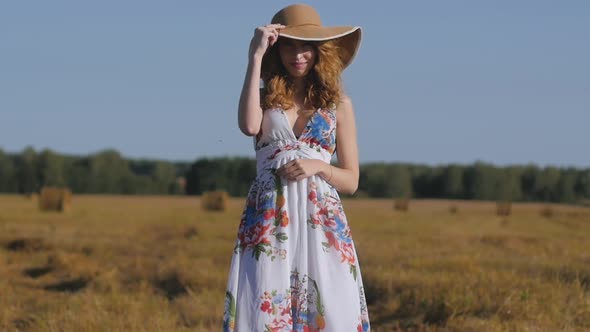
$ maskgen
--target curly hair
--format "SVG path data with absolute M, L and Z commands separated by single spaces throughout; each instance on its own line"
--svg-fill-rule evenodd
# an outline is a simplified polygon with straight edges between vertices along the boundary
M 332 108 L 339 103 L 341 95 L 341 74 L 343 70 L 343 64 L 339 54 L 339 48 L 333 41 L 311 42 L 316 50 L 316 62 L 306 78 L 305 89 L 306 90 L 304 103 L 307 107 L 314 108 Z M 264 83 L 263 96 L 261 99 L 262 108 L 264 109 L 280 107 L 284 109 L 290 108 L 294 105 L 293 101 L 294 93 L 294 84 L 280 60 L 277 42 L 264 57 L 265 67 L 262 77 Z

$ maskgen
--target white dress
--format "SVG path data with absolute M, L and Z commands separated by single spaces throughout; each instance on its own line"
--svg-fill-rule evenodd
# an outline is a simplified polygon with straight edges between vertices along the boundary
M 299 181 L 289 181 L 277 175 L 275 170 L 292 159 L 305 158 L 320 159 L 329 163 L 336 147 L 336 111 L 332 109 L 319 109 L 313 113 L 300 137 L 295 136 L 285 112 L 280 109 L 270 109 L 263 112 L 262 133 L 255 145 L 257 165 L 257 175 L 251 186 L 242 215 L 229 272 L 224 313 L 224 332 L 310 331 L 343 332 L 354 331 L 365 332 L 370 330 L 368 313 L 358 259 L 347 220 L 338 194 L 334 188 L 320 177 L 315 175 Z

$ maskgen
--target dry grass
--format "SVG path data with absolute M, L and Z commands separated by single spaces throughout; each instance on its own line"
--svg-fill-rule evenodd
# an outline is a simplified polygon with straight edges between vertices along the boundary
M 75 206 L 68 214 L 40 213 L 34 203 L 19 196 L 0 196 L 0 331 L 220 331 L 226 278 L 244 199 L 230 199 L 224 212 L 201 211 L 198 197 L 143 197 L 77 196 Z M 590 209 L 551 205 L 552 218 L 540 216 L 544 204 L 512 204 L 510 217 L 497 217 L 495 203 L 412 200 L 412 210 L 401 214 L 391 208 L 391 200 L 346 200 L 345 206 L 356 242 L 369 304 L 373 331 L 586 331 L 590 329 Z M 449 206 L 454 206 L 461 213 L 449 213 Z

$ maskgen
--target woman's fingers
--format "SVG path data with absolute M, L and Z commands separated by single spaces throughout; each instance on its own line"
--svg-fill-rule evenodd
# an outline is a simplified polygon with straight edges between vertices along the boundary
M 280 24 L 268 24 L 270 25 L 260 26 L 255 28 L 255 32 L 250 44 L 250 55 L 259 54 L 263 54 L 273 45 L 277 42 L 279 35 L 279 29 L 285 28 L 287 26 Z
M 262 38 L 267 40 L 269 46 L 271 46 L 275 43 L 278 38 L 278 33 L 276 30 L 272 29 L 263 29 L 262 32 Z
M 277 172 L 280 176 L 292 181 L 298 180 L 306 177 L 305 170 L 302 169 L 300 165 L 298 160 L 293 160 L 289 162 L 280 167 L 277 171 Z
M 268 45 L 269 47 L 273 45 L 277 41 L 279 36 L 279 32 L 278 30 L 286 27 L 285 25 L 279 24 L 267 24 L 269 25 L 262 26 L 255 29 L 261 32 L 263 36 L 263 39 L 265 39 L 268 41 Z
M 264 26 L 266 27 L 278 29 L 285 28 L 286 26 L 282 24 L 269 24 L 267 25 Z

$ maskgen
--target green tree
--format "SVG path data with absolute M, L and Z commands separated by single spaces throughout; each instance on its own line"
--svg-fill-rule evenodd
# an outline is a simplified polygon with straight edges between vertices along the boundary
M 515 166 L 505 168 L 496 170 L 496 189 L 495 198 L 496 200 L 513 201 L 518 201 L 522 200 L 523 196 L 521 184 L 521 179 L 522 169 Z
M 389 178 L 388 185 L 390 187 L 391 195 L 390 197 L 399 198 L 408 198 L 412 197 L 413 193 L 412 186 L 412 181 L 410 173 L 408 169 L 405 165 L 396 164 L 389 168 L 388 177 Z
M 576 186 L 575 185 L 577 196 L 582 198 L 585 199 L 590 199 L 590 169 L 586 169 L 579 172 L 577 177 Z
M 195 161 L 186 175 L 187 185 L 186 190 L 188 195 L 201 195 L 203 192 L 213 190 L 228 190 L 227 181 L 224 177 L 225 173 L 224 165 L 217 159 L 207 159 L 206 158 Z
M 469 198 L 480 200 L 493 200 L 497 199 L 497 193 L 498 173 L 496 168 L 492 165 L 478 161 L 472 166 L 468 168 L 465 174 L 465 181 Z
M 418 198 L 435 198 L 444 197 L 444 170 L 440 167 L 433 167 L 425 165 L 414 165 L 409 168 L 412 179 L 413 197 Z
M 366 179 L 367 177 L 366 191 L 369 197 L 391 197 L 393 194 L 392 187 L 390 183 L 391 178 L 388 176 L 387 171 L 386 165 L 382 164 L 374 164 L 366 167 Z
M 16 192 L 16 172 L 14 167 L 14 163 L 11 157 L 4 152 L 4 151 L 0 149 L 0 192 L 6 192 L 4 193 L 12 192 Z
M 570 168 L 562 171 L 556 186 L 556 193 L 555 200 L 560 202 L 573 203 L 577 200 L 576 190 L 577 174 L 576 169 Z
M 65 158 L 64 165 L 65 163 L 64 169 L 66 185 L 75 193 L 85 193 L 89 192 L 90 179 L 89 158 L 85 157 L 69 157 Z
M 104 150 L 91 157 L 89 163 L 90 171 L 89 192 L 94 193 L 102 193 L 131 194 L 136 193 L 135 182 L 135 177 L 129 168 L 128 161 L 122 158 L 118 151 L 114 150 Z
M 175 188 L 176 174 L 176 170 L 173 164 L 166 162 L 158 161 L 155 165 L 152 176 L 158 194 L 170 194 L 174 192 Z
M 37 172 L 39 181 L 42 186 L 60 186 L 60 187 L 65 185 L 64 170 L 64 157 L 48 149 L 44 149 L 38 156 L 37 161 Z
M 232 189 L 232 195 L 239 196 L 244 196 L 248 193 L 250 186 L 256 175 L 256 161 L 248 158 L 238 158 L 234 161 L 235 165 L 232 176 L 234 185 Z
M 29 193 L 36 192 L 40 189 L 39 180 L 37 174 L 37 164 L 36 166 L 37 155 L 35 151 L 32 147 L 26 147 L 16 158 L 16 172 L 18 192 L 21 193 Z
M 521 172 L 520 181 L 521 179 L 522 196 L 523 200 L 528 201 L 532 201 L 536 200 L 535 191 L 535 184 L 536 180 L 540 175 L 541 170 L 537 166 L 532 164 L 527 164 L 529 165 L 524 166 Z
M 558 200 L 557 186 L 560 180 L 561 174 L 560 170 L 555 167 L 545 167 L 538 175 L 535 179 L 533 189 L 536 200 L 547 201 L 553 201 L 557 202 Z
M 442 196 L 448 198 L 455 198 L 453 199 L 463 198 L 464 194 L 464 181 L 463 183 L 464 172 L 462 167 L 458 165 L 450 165 L 445 167 L 443 171 L 442 182 L 442 189 L 443 191 Z

